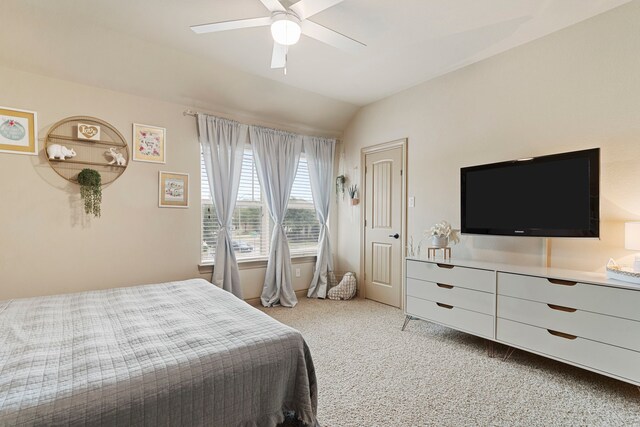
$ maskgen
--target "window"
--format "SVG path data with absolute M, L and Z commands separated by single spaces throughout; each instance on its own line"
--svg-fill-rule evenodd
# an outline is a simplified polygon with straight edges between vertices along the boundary
M 285 231 L 289 242 L 291 253 L 296 254 L 312 252 L 316 250 L 320 227 L 317 219 L 312 197 L 307 160 L 303 153 L 300 158 L 296 175 L 293 185 L 289 200 L 288 209 L 285 216 L 284 225 Z
M 251 147 L 247 148 L 244 155 L 237 201 L 233 216 L 233 245 L 237 259 L 264 258 L 268 256 L 273 223 L 263 200 Z M 315 252 L 319 233 L 319 224 L 316 218 L 311 192 L 308 169 L 306 160 L 302 154 L 289 201 L 289 208 L 285 217 L 284 224 L 292 255 Z M 202 211 L 202 242 L 201 263 L 209 263 L 214 261 L 219 227 L 212 199 L 203 158 L 201 152 L 201 189 Z

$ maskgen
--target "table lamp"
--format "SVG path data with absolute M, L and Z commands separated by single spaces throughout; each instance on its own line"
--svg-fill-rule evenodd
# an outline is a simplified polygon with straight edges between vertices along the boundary
M 640 222 L 626 222 L 625 225 L 625 249 L 631 250 L 640 251 Z M 634 267 L 633 265 L 634 272 L 640 272 L 640 254 L 637 254 L 635 258 Z

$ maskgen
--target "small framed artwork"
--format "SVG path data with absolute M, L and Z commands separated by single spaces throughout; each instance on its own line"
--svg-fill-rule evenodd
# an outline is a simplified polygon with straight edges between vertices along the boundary
M 100 140 L 101 134 L 101 130 L 100 126 L 87 124 L 83 123 L 78 123 L 77 128 L 77 139 L 93 140 L 92 141 Z
M 160 171 L 159 174 L 159 207 L 166 207 L 189 208 L 189 174 Z
M 18 109 L 6 107 L 0 107 L 0 152 L 33 155 L 38 155 L 37 123 L 37 113 L 32 111 Z
M 165 157 L 166 147 L 166 130 L 165 128 L 133 123 L 133 161 L 160 163 L 166 163 Z

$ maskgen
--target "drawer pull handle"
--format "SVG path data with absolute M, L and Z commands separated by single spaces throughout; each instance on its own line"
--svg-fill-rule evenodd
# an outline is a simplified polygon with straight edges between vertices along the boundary
M 550 309 L 566 312 L 571 313 L 578 311 L 576 310 L 578 309 L 561 306 L 551 304 L 547 304 Z
M 441 288 L 449 289 L 453 289 L 454 286 L 440 283 L 436 283 L 437 286 Z
M 436 264 L 439 268 L 452 269 L 455 267 L 453 265 L 437 263 Z
M 552 335 L 570 340 L 574 340 L 578 337 L 577 336 L 564 333 L 548 329 L 546 330 Z
M 441 303 L 435 303 L 440 307 L 448 309 L 452 309 L 454 307 L 451 305 L 449 305 Z
M 577 283 L 578 282 L 572 281 L 556 279 L 553 279 L 549 278 L 548 281 L 553 284 L 567 286 L 575 286 Z

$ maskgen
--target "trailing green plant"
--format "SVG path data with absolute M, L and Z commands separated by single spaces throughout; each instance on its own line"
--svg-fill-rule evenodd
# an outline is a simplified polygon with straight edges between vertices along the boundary
M 80 186 L 80 191 L 81 197 L 84 203 L 85 213 L 94 215 L 94 217 L 100 217 L 101 213 L 100 205 L 102 200 L 101 177 L 100 173 L 96 170 L 85 168 L 78 175 L 78 182 Z
M 344 188 L 346 181 L 346 177 L 343 175 L 339 175 L 336 179 L 336 196 L 337 198 L 340 194 L 344 195 Z

